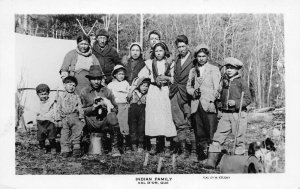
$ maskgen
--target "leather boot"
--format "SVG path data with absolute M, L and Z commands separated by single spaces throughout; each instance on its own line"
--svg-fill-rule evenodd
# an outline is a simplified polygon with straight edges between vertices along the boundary
M 50 142 L 51 152 L 52 155 L 56 155 L 56 139 L 53 139 L 48 142 Z
M 220 152 L 209 152 L 208 154 L 208 158 L 206 163 L 204 164 L 204 168 L 209 169 L 215 169 L 217 165 L 218 160 L 220 155 Z

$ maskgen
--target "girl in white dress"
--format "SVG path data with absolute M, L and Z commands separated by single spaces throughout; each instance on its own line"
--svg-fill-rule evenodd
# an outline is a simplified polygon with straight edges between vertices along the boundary
M 145 125 L 145 134 L 151 137 L 155 137 L 157 140 L 157 150 L 155 144 L 152 144 L 152 153 L 158 152 L 162 151 L 165 145 L 165 138 L 166 136 L 168 141 L 169 137 L 173 137 L 177 135 L 176 128 L 172 120 L 171 105 L 169 97 L 169 91 L 168 84 L 170 83 L 169 66 L 167 62 L 166 63 L 166 58 L 170 56 L 168 48 L 164 42 L 159 42 L 154 45 L 154 49 L 152 55 L 153 59 L 150 59 L 145 62 L 145 67 L 139 72 L 138 77 L 147 77 L 151 79 L 151 84 L 148 91 L 146 103 L 146 108 L 145 112 L 146 116 Z M 166 145 L 166 149 L 169 153 L 169 142 Z

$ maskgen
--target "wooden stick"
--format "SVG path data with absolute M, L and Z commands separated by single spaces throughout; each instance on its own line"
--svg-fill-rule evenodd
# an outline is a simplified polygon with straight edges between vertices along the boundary
M 236 130 L 234 138 L 234 139 L 233 153 L 232 153 L 234 156 L 235 152 L 237 140 L 237 137 L 239 128 L 241 113 L 242 106 L 244 94 L 244 91 L 242 91 L 241 96 L 239 111 L 238 118 L 236 126 Z
M 148 165 L 149 158 L 149 154 L 150 153 L 146 152 L 145 159 L 143 165 L 144 167 Z
M 86 35 L 87 35 L 79 20 L 76 18 L 77 22 L 78 22 L 81 29 L 84 33 Z
M 161 171 L 163 161 L 163 157 L 160 157 L 158 162 L 157 173 L 160 173 Z
M 98 21 L 97 19 L 88 33 L 87 35 L 89 35 L 95 26 L 98 22 Z

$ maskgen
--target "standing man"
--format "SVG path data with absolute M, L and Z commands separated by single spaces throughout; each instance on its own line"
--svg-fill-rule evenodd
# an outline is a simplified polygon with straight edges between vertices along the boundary
M 145 61 L 149 59 L 152 59 L 151 56 L 153 49 L 152 49 L 156 43 L 160 41 L 161 37 L 161 36 L 160 32 L 156 30 L 153 30 L 149 32 L 148 37 L 150 43 L 150 47 L 144 52 L 143 58 Z
M 121 60 L 116 50 L 109 41 L 109 33 L 104 29 L 100 29 L 96 31 L 96 40 L 94 44 L 92 49 L 94 54 L 101 63 L 101 67 L 106 77 L 106 84 L 110 82 L 112 79 L 111 72 L 112 72 L 115 65 L 120 64 L 122 65 Z
M 187 92 L 186 87 L 188 79 L 190 69 L 192 68 L 193 64 L 192 62 L 193 58 L 192 54 L 189 50 L 188 43 L 188 38 L 184 35 L 180 35 L 176 37 L 175 43 L 177 47 L 179 54 L 175 61 L 174 65 L 172 69 L 171 73 L 173 80 L 172 84 L 170 88 L 170 94 L 172 114 L 173 120 L 175 124 L 178 133 L 174 140 L 183 152 L 183 158 L 186 158 L 190 155 L 186 147 L 186 142 L 190 140 L 192 147 L 191 155 L 190 159 L 197 162 L 196 145 L 195 138 L 192 130 L 191 132 L 190 115 L 190 111 L 191 111 Z

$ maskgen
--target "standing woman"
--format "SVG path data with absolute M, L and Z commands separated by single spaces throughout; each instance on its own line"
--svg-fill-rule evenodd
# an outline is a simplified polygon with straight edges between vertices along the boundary
M 218 66 L 212 65 L 209 61 L 209 49 L 207 45 L 202 44 L 196 47 L 194 54 L 193 68 L 190 70 L 189 77 L 187 84 L 187 92 L 192 96 L 191 107 L 192 126 L 194 129 L 197 144 L 198 158 L 199 160 L 203 160 L 207 158 L 207 148 L 210 143 L 215 132 L 217 128 L 217 113 L 215 105 L 215 101 L 219 96 L 219 86 L 221 75 Z
M 152 148 L 152 153 L 160 152 L 164 149 L 165 145 L 165 138 L 166 136 L 168 141 L 169 137 L 173 137 L 177 135 L 176 128 L 172 120 L 171 105 L 169 97 L 169 89 L 168 85 L 170 84 L 169 65 L 166 60 L 170 55 L 168 48 L 164 42 L 159 42 L 154 45 L 152 54 L 152 58 L 146 61 L 145 66 L 138 75 L 139 78 L 143 77 L 147 77 L 151 79 L 151 83 L 148 92 L 146 102 L 146 108 L 145 112 L 146 116 L 145 127 L 145 134 L 151 137 L 155 137 L 157 140 L 157 144 L 151 144 Z M 166 145 L 166 153 L 170 152 L 170 146 L 169 142 Z
M 127 74 L 127 79 L 130 85 L 131 85 L 133 81 L 137 76 L 138 78 L 138 74 L 145 65 L 145 63 L 142 56 L 142 49 L 139 43 L 135 42 L 136 43 L 132 43 L 129 48 L 129 53 L 130 57 L 127 62 L 126 66 Z
M 76 49 L 74 49 L 68 52 L 65 56 L 63 63 L 59 72 L 61 76 L 62 80 L 63 79 L 68 76 L 73 76 L 77 79 L 78 83 L 77 87 L 76 88 L 76 92 L 79 94 L 82 88 L 87 87 L 85 86 L 91 85 L 90 84 L 89 80 L 84 76 L 88 75 L 88 72 L 91 65 L 101 65 L 95 55 L 92 54 L 92 50 L 90 44 L 90 38 L 84 34 L 80 34 L 77 38 L 77 45 Z

